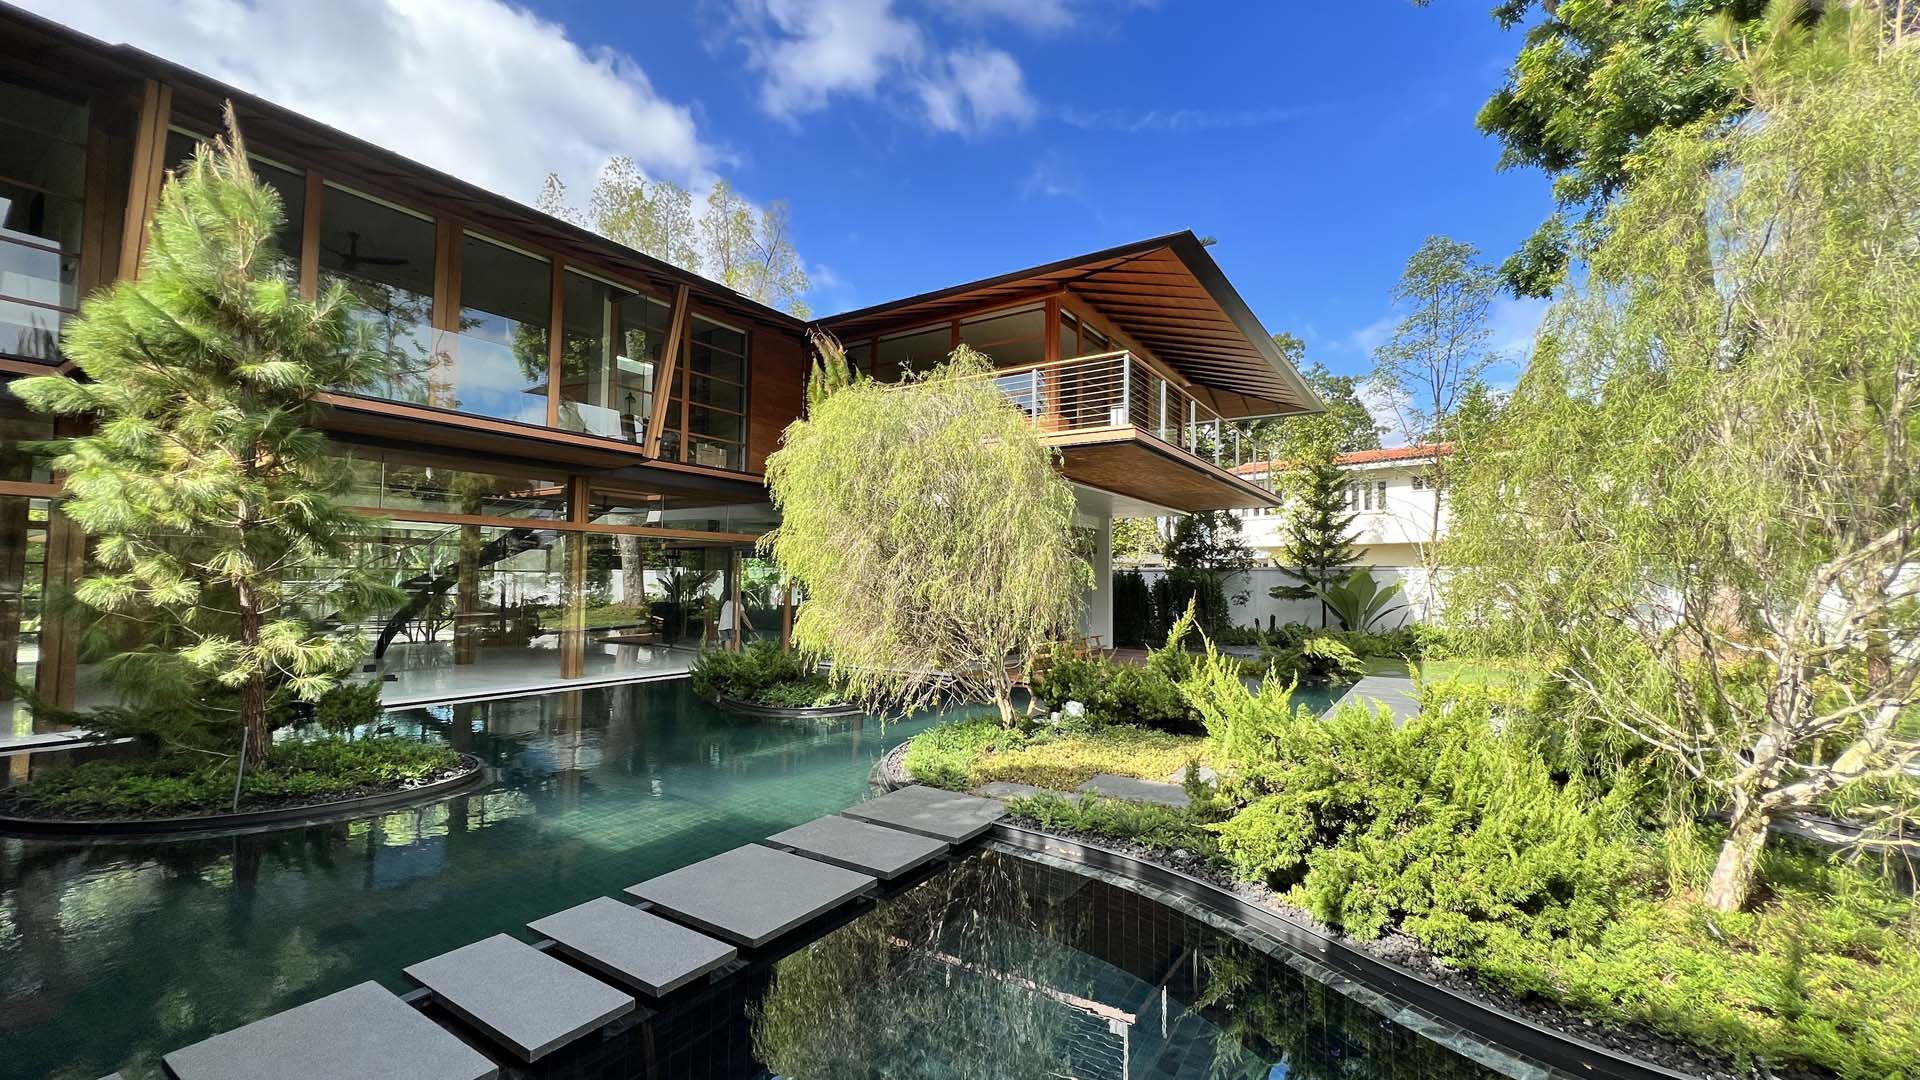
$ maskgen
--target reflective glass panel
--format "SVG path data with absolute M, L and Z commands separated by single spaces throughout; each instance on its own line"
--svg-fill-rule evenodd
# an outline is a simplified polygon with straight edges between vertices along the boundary
M 633 442 L 642 442 L 653 405 L 653 382 L 670 327 L 671 313 L 667 304 L 570 271 L 565 274 L 559 425 L 565 429 Z
M 20 85 L 0 84 L 0 353 L 41 360 L 57 360 L 60 326 L 77 308 L 88 116 L 86 106 Z
M 551 266 L 547 261 L 467 233 L 461 241 L 459 330 L 437 334 L 432 404 L 470 414 L 542 425 L 546 423 L 546 387 L 549 371 L 549 324 L 551 312 Z
M 386 363 L 377 384 L 357 391 L 390 400 L 418 404 L 434 404 L 441 395 L 434 386 L 432 314 L 437 232 L 432 221 L 328 184 L 322 196 L 319 262 L 323 289 L 342 282 L 357 303 L 357 316 L 368 325 Z

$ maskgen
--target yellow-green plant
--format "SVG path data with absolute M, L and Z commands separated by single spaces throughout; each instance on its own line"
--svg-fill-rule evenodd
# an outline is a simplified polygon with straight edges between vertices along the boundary
M 1009 727 L 1017 721 L 1012 701 L 1013 675 L 1045 644 L 1068 634 L 1093 577 L 1074 544 L 1072 491 L 1055 469 L 1055 457 L 1028 420 L 994 385 L 986 358 L 964 347 L 926 377 L 895 386 L 854 378 L 828 393 L 812 395 L 807 416 L 791 425 L 767 463 L 767 482 L 783 522 L 762 543 L 782 572 L 807 596 L 794 625 L 794 642 L 804 653 L 831 661 L 833 678 L 852 700 L 920 707 L 952 689 L 974 700 L 991 700 Z M 822 339 L 821 371 L 845 372 L 845 361 L 830 339 Z

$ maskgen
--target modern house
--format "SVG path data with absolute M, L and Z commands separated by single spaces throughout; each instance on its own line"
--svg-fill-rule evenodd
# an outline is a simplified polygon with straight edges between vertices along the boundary
M 774 521 L 761 470 L 802 405 L 809 324 L 692 274 L 153 56 L 0 7 L 0 484 L 0 717 L 17 679 L 55 706 L 100 700 L 92 666 L 131 641 L 46 603 L 85 573 L 87 541 L 58 511 L 59 481 L 21 444 L 61 433 L 6 392 L 8 379 L 69 368 L 59 349 L 60 328 L 90 291 L 138 272 L 145 229 L 166 173 L 217 127 L 223 103 L 232 101 L 260 176 L 279 190 L 288 215 L 280 245 L 304 294 L 341 281 L 357 296 L 391 363 L 381 386 L 327 395 L 324 425 L 358 471 L 358 503 L 374 516 L 354 560 L 385 569 L 410 599 L 367 630 L 392 703 L 641 678 L 685 669 L 687 645 L 709 639 L 721 600 L 735 599 L 760 635 L 783 635 L 792 611 L 751 545 Z M 1102 585 L 1086 606 L 1085 634 L 1111 632 L 1107 563 L 1111 517 L 1273 505 L 1272 495 L 1221 457 L 1223 421 L 1320 407 L 1194 235 L 1182 232 L 824 319 L 858 363 L 882 378 L 935 360 L 963 341 L 995 358 L 999 384 L 1060 449 Z

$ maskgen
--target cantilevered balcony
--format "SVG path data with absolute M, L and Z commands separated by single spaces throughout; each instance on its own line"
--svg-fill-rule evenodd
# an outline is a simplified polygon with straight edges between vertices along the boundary
M 1252 456 L 1220 416 L 1180 386 L 1164 378 L 1130 352 L 1119 351 L 999 370 L 987 375 L 1010 401 L 1032 418 L 1051 444 L 1062 450 L 1066 475 L 1077 482 L 1180 511 L 1243 508 L 1278 504 L 1272 494 L 1227 470 Z

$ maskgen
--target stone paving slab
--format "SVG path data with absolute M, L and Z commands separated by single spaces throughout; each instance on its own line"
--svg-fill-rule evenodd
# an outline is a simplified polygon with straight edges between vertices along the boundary
M 844 816 L 923 835 L 955 844 L 970 840 L 982 834 L 1008 811 L 998 800 L 943 790 L 916 784 L 901 788 L 841 811 Z
M 662 912 L 688 924 L 748 947 L 760 946 L 868 891 L 878 883 L 873 877 L 797 855 L 757 845 L 747 845 L 629 887 L 625 892 L 657 906 Z
M 1191 800 L 1181 785 L 1146 780 L 1108 773 L 1094 775 L 1075 790 L 1109 798 L 1148 803 L 1177 808 L 1186 808 Z
M 404 968 L 407 975 L 432 991 L 437 1002 L 509 1049 L 529 1063 L 635 1009 L 635 999 L 506 934 L 500 934 Z
M 532 930 L 554 940 L 561 951 L 591 969 L 623 985 L 654 997 L 661 997 L 733 960 L 738 954 L 734 947 L 612 898 L 601 897 L 527 924 Z
M 921 866 L 949 850 L 945 842 L 836 815 L 829 815 L 784 831 L 768 838 L 771 843 L 793 848 L 797 853 L 851 870 L 890 880 Z
M 367 981 L 162 1056 L 166 1067 L 179 1080 L 450 1080 L 495 1080 L 500 1073 L 495 1064 L 373 981 Z
M 1373 706 L 1385 705 L 1390 709 L 1396 727 L 1419 715 L 1420 705 L 1414 683 L 1411 678 L 1395 676 L 1368 676 L 1357 682 L 1330 707 L 1329 712 L 1351 702 L 1369 703 Z
M 972 793 L 984 797 L 1003 800 L 1018 797 L 1061 793 L 1031 784 L 1005 781 L 992 781 L 974 788 Z

